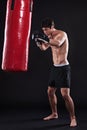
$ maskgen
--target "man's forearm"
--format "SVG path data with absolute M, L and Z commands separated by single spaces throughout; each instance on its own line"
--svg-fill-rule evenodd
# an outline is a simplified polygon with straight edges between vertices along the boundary
M 41 43 L 43 44 L 39 44 L 38 47 L 43 51 L 44 51 L 49 48 L 49 44 Z
M 58 40 L 50 39 L 49 41 L 49 45 L 54 46 L 60 47 L 60 42 Z

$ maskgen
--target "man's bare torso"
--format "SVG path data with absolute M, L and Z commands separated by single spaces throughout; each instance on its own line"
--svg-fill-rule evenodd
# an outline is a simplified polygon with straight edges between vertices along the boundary
M 68 64 L 67 55 L 68 57 L 68 45 L 69 47 L 68 42 L 68 38 L 66 38 L 64 42 L 60 47 L 54 46 L 50 46 L 52 51 L 53 64 L 57 65 L 64 64 Z M 56 33 L 53 37 L 54 39 L 56 37 Z

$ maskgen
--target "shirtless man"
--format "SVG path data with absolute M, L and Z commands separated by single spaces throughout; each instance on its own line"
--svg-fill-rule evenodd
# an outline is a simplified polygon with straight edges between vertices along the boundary
M 55 93 L 58 87 L 60 88 L 60 91 L 63 98 L 65 102 L 65 104 L 70 116 L 70 127 L 74 127 L 77 126 L 76 115 L 75 117 L 74 103 L 70 95 L 70 67 L 69 63 L 67 59 L 69 46 L 68 38 L 66 32 L 59 30 L 58 31 L 55 27 L 54 21 L 51 19 L 47 18 L 43 20 L 41 26 L 42 30 L 47 37 L 42 37 L 38 35 L 36 39 L 35 40 L 37 45 L 40 49 L 44 51 L 48 48 L 50 47 L 52 52 L 53 64 L 50 75 L 49 80 L 48 86 L 48 90 L 47 91 L 50 104 L 52 112 L 53 113 L 43 119 L 46 120 L 54 119 L 58 118 L 57 105 L 57 98 Z

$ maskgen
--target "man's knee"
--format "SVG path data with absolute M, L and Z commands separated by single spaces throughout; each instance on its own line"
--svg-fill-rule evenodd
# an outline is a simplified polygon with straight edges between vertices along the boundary
M 55 89 L 50 87 L 48 87 L 47 94 L 48 92 L 48 96 L 53 96 L 55 93 Z
M 64 100 L 65 100 L 69 99 L 70 95 L 69 93 L 69 89 L 65 88 L 63 89 L 61 89 L 61 94 Z

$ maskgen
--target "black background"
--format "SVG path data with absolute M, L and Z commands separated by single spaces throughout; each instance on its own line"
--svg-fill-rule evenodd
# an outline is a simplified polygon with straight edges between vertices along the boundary
M 57 29 L 60 29 L 66 31 L 68 35 L 69 39 L 70 46 L 68 59 L 70 63 L 71 67 L 72 76 L 71 89 L 71 95 L 74 100 L 76 106 L 80 108 L 81 107 L 87 107 L 87 57 L 87 5 L 84 1 L 80 2 L 64 0 L 34 0 L 32 19 L 31 31 L 31 35 L 34 30 L 40 30 L 40 28 L 41 20 L 46 17 L 50 17 L 54 19 L 56 26 Z M 35 44 L 32 40 L 30 35 L 29 59 L 28 66 L 28 71 L 26 72 L 4 72 L 0 67 L 0 103 L 2 107 L 5 106 L 13 106 L 34 107 L 34 108 L 44 106 L 44 107 L 48 106 L 47 85 L 48 85 L 49 71 L 52 64 L 51 52 L 50 49 L 46 50 L 45 52 L 41 52 L 41 51 Z M 0 0 L 0 65 L 1 67 L 2 59 L 2 55 L 4 40 L 5 17 L 6 11 L 6 4 L 7 0 Z M 57 90 L 58 102 L 59 104 L 63 104 L 63 101 L 61 96 L 59 90 Z

